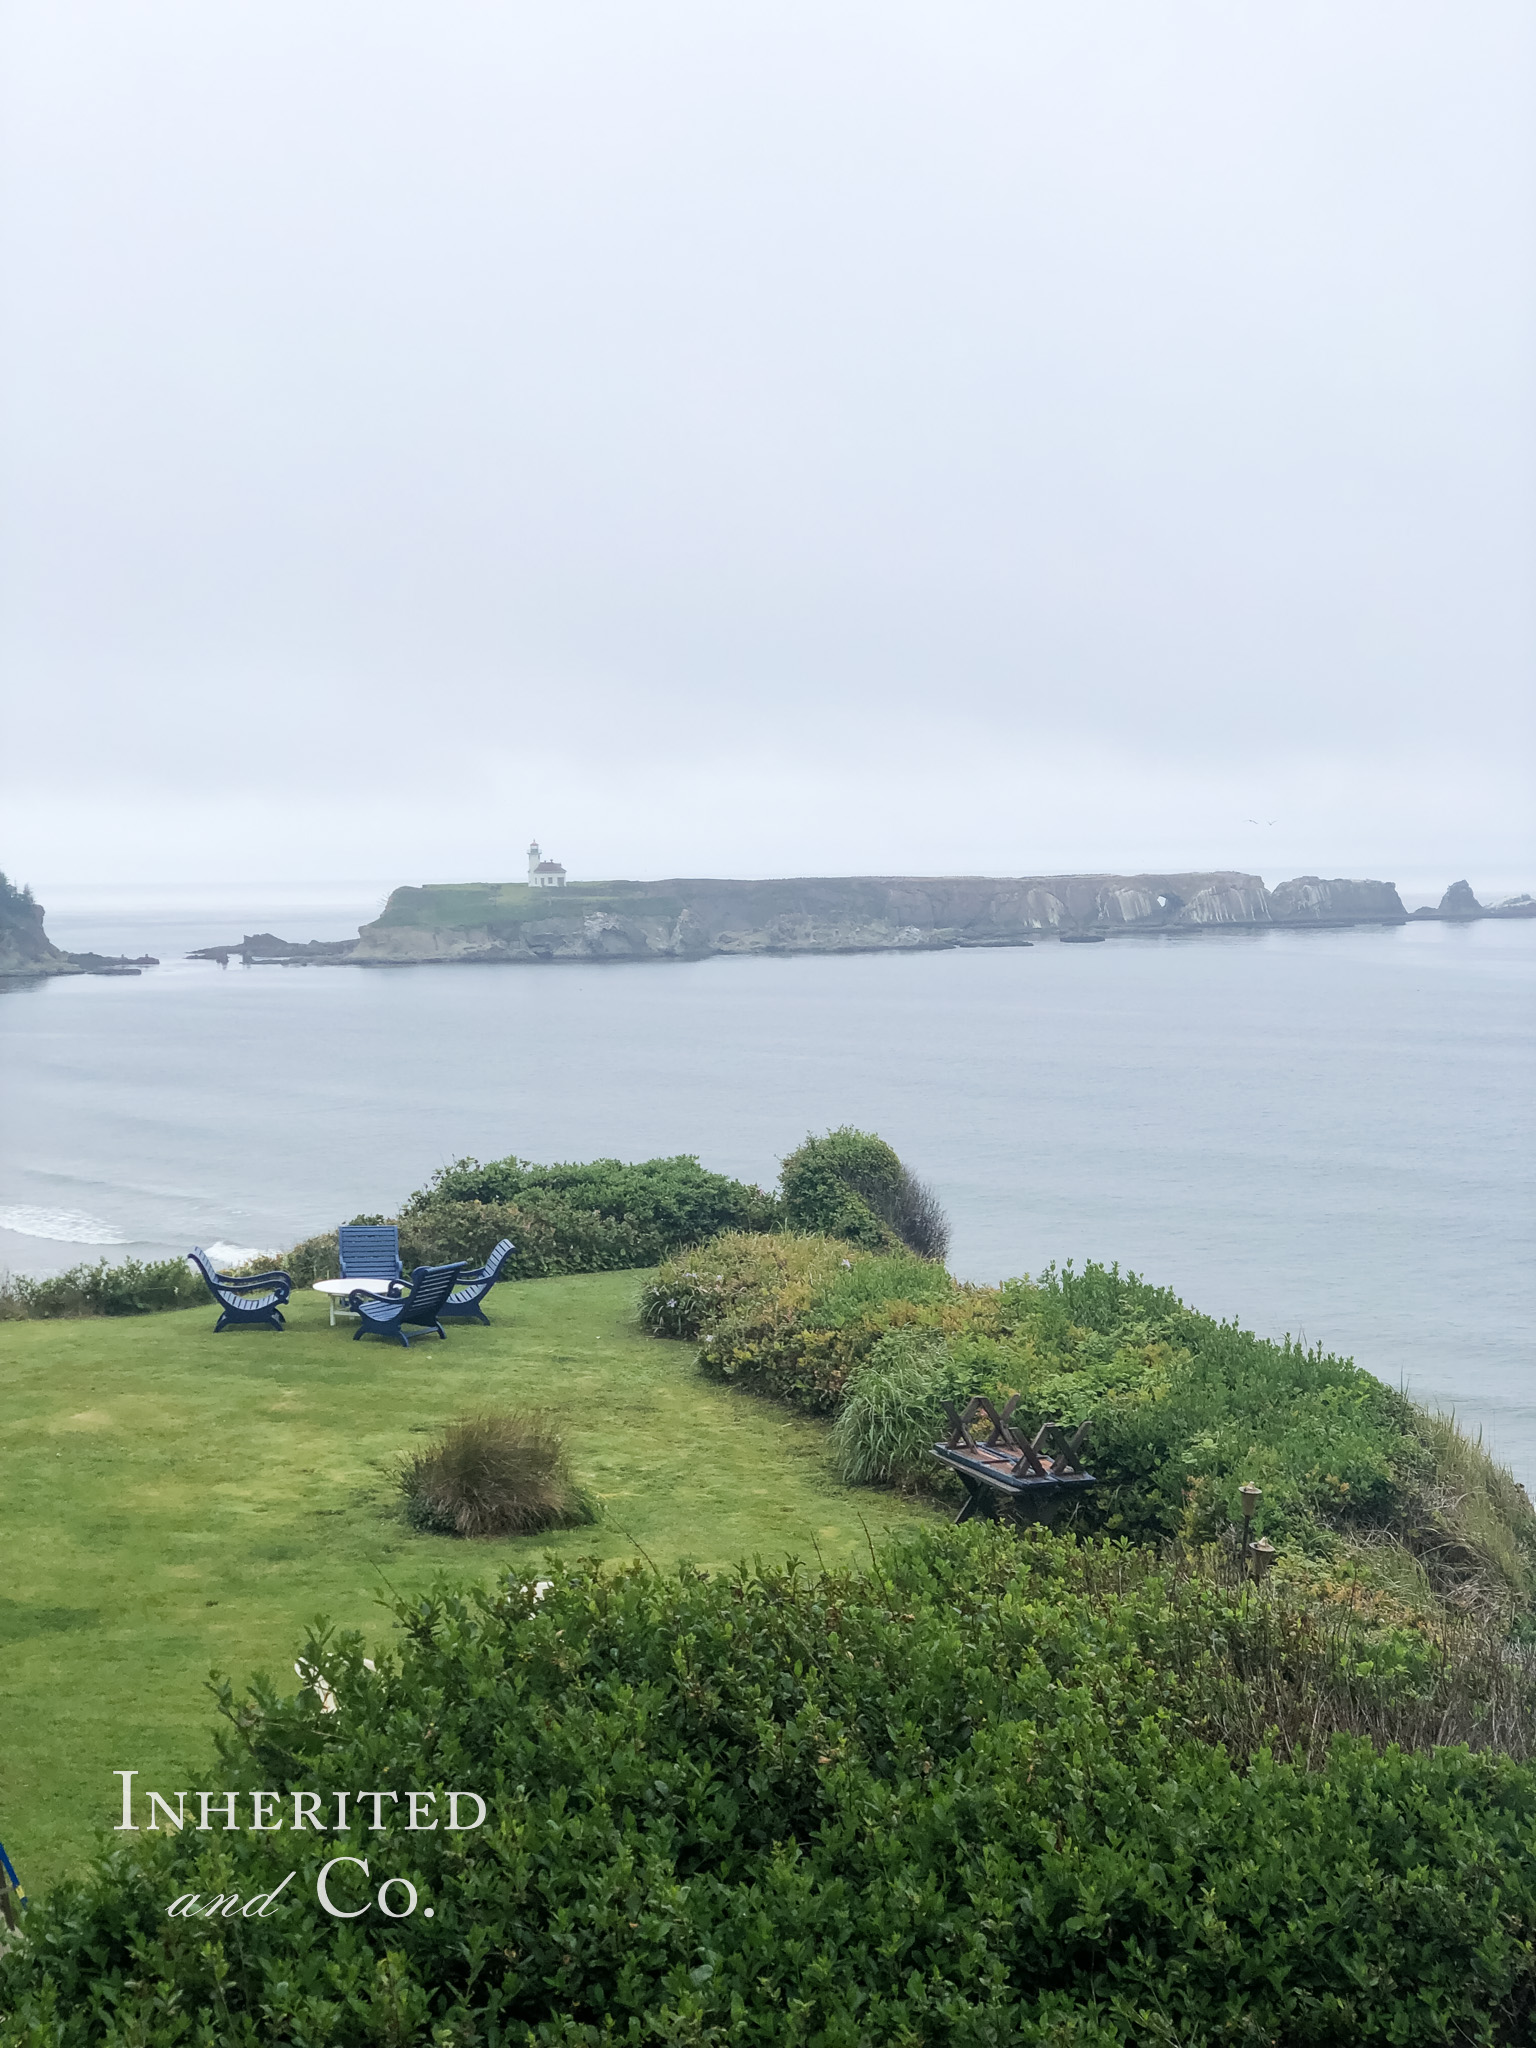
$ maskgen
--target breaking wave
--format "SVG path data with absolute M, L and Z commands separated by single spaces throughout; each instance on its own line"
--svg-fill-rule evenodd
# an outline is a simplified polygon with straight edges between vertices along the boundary
M 209 1257 L 222 1269 L 249 1263 L 259 1258 L 276 1258 L 277 1254 L 266 1248 L 243 1246 L 217 1240 L 202 1247 Z
M 126 1232 L 84 1212 L 23 1204 L 19 1205 L 0 1205 L 0 1227 L 23 1236 L 84 1245 L 121 1245 L 132 1241 Z

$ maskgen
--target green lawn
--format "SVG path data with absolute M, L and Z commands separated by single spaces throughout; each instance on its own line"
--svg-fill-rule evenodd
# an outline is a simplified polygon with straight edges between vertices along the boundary
M 548 1552 L 715 1562 L 761 1553 L 847 1558 L 925 1511 L 875 1491 L 848 1492 L 829 1473 L 821 1426 L 698 1376 L 690 1347 L 653 1341 L 633 1321 L 640 1274 L 618 1273 L 505 1285 L 492 1296 L 493 1328 L 458 1328 L 403 1348 L 328 1327 L 325 1302 L 307 1291 L 295 1297 L 288 1332 L 213 1331 L 213 1307 L 137 1318 L 0 1324 L 0 1834 L 30 1891 L 81 1865 L 99 1829 L 116 1819 L 117 1768 L 137 1769 L 141 1789 L 212 1788 L 210 1666 L 243 1682 L 258 1670 L 291 1676 L 306 1621 L 319 1615 L 383 1641 L 392 1624 L 377 1602 L 387 1588 L 410 1593 L 444 1568 L 464 1576 L 535 1567 Z M 578 1474 L 605 1504 L 601 1525 L 524 1540 L 475 1544 L 415 1535 L 393 1513 L 392 1465 L 445 1420 L 473 1405 L 536 1403 L 559 1418 Z

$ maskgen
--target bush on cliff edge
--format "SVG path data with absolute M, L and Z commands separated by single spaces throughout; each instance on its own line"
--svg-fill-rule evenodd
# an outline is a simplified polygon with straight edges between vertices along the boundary
M 1536 1772 L 1500 1755 L 1382 1747 L 1342 1732 L 1359 1719 L 1346 1672 L 1368 1666 L 1379 1726 L 1411 1731 L 1435 1672 L 1410 1633 L 1361 1622 L 1329 1683 L 1307 1623 L 1121 1548 L 964 1528 L 889 1550 L 866 1572 L 547 1569 L 552 1583 L 433 1594 L 399 1606 L 400 1641 L 367 1671 L 359 1638 L 322 1635 L 304 1653 L 335 1696 L 223 1693 L 222 1789 L 276 1793 L 267 1818 L 287 1816 L 294 1791 L 319 1792 L 323 1831 L 141 1833 L 29 1912 L 26 1940 L 0 1958 L 5 2038 L 76 2048 L 107 2039 L 156 2048 L 218 2042 L 597 2044 L 945 2043 L 951 2048 L 1129 2048 L 1344 2041 L 1419 2048 L 1456 2039 L 1502 2048 L 1529 2041 L 1536 1982 Z M 372 1832 L 358 1787 L 435 1792 L 478 1789 L 490 1808 L 480 1829 Z M 298 1874 L 269 1916 L 168 1918 L 172 1900 L 264 1896 L 292 1869 Z M 338 1923 L 315 1903 L 318 1865 L 340 1855 L 370 1862 L 331 1876 L 360 1917 Z M 423 1909 L 390 1921 L 368 1903 L 384 1879 L 409 1880 Z M 1257 1689 L 1267 1716 L 1299 1737 L 1275 1746 L 1242 1704 Z M 351 1796 L 347 1825 L 334 1827 L 338 1789 Z

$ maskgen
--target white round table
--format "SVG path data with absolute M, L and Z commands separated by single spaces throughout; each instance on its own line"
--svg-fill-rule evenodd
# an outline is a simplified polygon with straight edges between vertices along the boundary
M 355 1292 L 386 1297 L 394 1288 L 405 1292 L 405 1281 L 382 1278 L 353 1277 L 349 1278 L 329 1278 L 312 1283 L 312 1289 L 330 1298 L 330 1321 L 333 1327 L 338 1315 L 354 1315 L 354 1311 L 338 1307 L 339 1302 Z

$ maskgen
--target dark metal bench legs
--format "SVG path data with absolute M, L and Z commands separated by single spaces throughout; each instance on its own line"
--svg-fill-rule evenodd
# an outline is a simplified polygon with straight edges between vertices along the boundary
M 998 1518 L 1000 1502 L 995 1490 L 971 1479 L 963 1473 L 959 1476 L 966 1491 L 966 1498 L 955 1519 L 957 1525 L 973 1520 L 994 1520 Z
M 1063 1492 L 1043 1489 L 1026 1493 L 1011 1491 L 1005 1493 L 960 1471 L 959 1475 L 967 1496 L 955 1518 L 956 1525 L 972 1521 L 998 1521 L 1020 1526 L 1034 1525 L 1049 1528 L 1055 1527 L 1066 1504 Z

